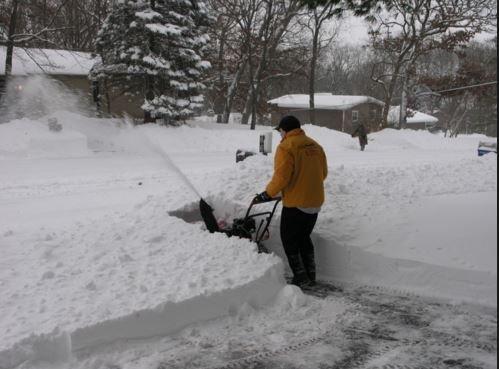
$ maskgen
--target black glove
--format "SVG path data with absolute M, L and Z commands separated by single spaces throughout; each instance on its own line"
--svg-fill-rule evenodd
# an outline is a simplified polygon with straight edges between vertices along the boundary
M 253 198 L 253 203 L 260 203 L 269 201 L 272 199 L 265 191 L 255 196 L 254 200 Z

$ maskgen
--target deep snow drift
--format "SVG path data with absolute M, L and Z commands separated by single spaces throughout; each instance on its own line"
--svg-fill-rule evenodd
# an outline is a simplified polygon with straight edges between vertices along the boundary
M 253 195 L 263 189 L 272 172 L 272 156 L 253 156 L 236 165 L 234 152 L 239 148 L 257 150 L 259 133 L 269 131 L 269 126 L 250 131 L 247 126 L 213 124 L 199 119 L 177 129 L 147 125 L 132 129 L 118 121 L 86 118 L 72 113 L 55 113 L 64 130 L 50 133 L 46 118 L 35 121 L 24 119 L 0 125 L 0 248 L 3 256 L 0 262 L 0 332 L 0 367 L 10 367 L 26 360 L 66 358 L 73 350 L 119 339 L 168 334 L 194 322 L 209 319 L 251 306 L 256 308 L 272 302 L 284 285 L 282 261 L 274 255 L 258 255 L 250 242 L 207 233 L 201 223 L 188 223 L 173 214 L 191 213 L 199 199 L 168 162 L 150 147 L 152 141 L 163 150 L 226 221 L 241 215 Z M 385 130 L 371 135 L 367 151 L 360 153 L 357 142 L 348 135 L 318 127 L 305 126 L 305 130 L 323 145 L 328 155 L 330 174 L 326 182 L 327 199 L 314 232 L 320 277 L 333 282 L 360 284 L 494 306 L 496 302 L 496 283 L 497 155 L 476 156 L 478 141 L 488 139 L 477 135 L 448 139 L 425 132 Z M 278 238 L 278 215 L 268 245 L 278 255 L 283 255 Z M 297 299 L 296 293 L 281 293 L 281 299 Z M 277 145 L 279 137 L 275 133 L 273 145 Z

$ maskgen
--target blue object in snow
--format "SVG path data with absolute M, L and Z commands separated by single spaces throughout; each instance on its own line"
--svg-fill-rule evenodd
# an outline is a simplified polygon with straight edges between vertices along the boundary
M 484 142 L 480 141 L 479 143 L 478 150 L 478 156 L 482 156 L 488 153 L 489 153 L 493 152 L 497 154 L 497 143 L 489 142 Z

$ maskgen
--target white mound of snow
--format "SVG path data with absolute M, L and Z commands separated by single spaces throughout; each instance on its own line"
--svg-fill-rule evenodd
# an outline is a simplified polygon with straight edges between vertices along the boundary
M 328 155 L 330 172 L 326 182 L 326 201 L 320 213 L 314 233 L 319 277 L 338 283 L 368 285 L 458 301 L 467 301 L 492 306 L 496 306 L 497 274 L 497 159 L 496 155 L 477 156 L 475 144 L 479 135 L 461 138 L 447 145 L 449 139 L 428 133 L 415 135 L 436 140 L 431 144 L 424 144 L 424 139 L 406 152 L 402 148 L 411 136 L 411 131 L 400 132 L 393 130 L 386 133 L 390 141 L 398 145 L 397 154 L 386 162 L 386 150 L 392 150 L 389 145 L 380 147 L 380 155 L 369 152 L 350 153 L 328 150 L 332 147 L 341 148 L 342 133 L 332 133 L 329 137 L 339 136 L 341 140 L 331 140 L 325 148 Z M 225 180 L 221 187 L 219 179 L 206 177 L 197 181 L 212 189 L 210 196 L 225 196 L 240 204 L 248 203 L 252 194 L 264 189 L 272 173 L 273 161 L 271 157 L 253 156 L 238 164 L 235 168 L 221 171 L 219 176 Z M 274 222 L 270 248 L 286 260 L 279 238 L 279 212 Z M 439 152 L 432 153 L 439 139 L 444 142 Z M 327 140 L 327 134 L 320 134 L 318 140 Z M 356 161 L 346 154 L 355 155 Z M 316 135 L 323 129 L 316 129 Z
M 190 224 L 169 214 L 185 215 L 197 208 L 192 190 L 158 152 L 164 150 L 215 208 L 217 218 L 226 222 L 242 215 L 254 195 L 264 189 L 273 170 L 273 155 L 257 155 L 235 164 L 236 149 L 258 150 L 259 135 L 272 128 L 259 126 L 253 131 L 242 125 L 222 125 L 197 120 L 179 128 L 145 125 L 132 128 L 121 120 L 88 118 L 69 112 L 53 113 L 64 130 L 50 133 L 45 118 L 38 121 L 23 119 L 0 125 L 0 215 L 10 217 L 0 225 L 0 317 L 0 366 L 12 367 L 26 360 L 62 360 L 73 350 L 119 339 L 168 334 L 192 323 L 227 314 L 241 320 L 262 305 L 275 302 L 273 307 L 284 314 L 310 302 L 297 288 L 285 285 L 282 277 L 284 256 L 278 232 L 280 208 L 274 218 L 269 247 L 281 257 L 257 254 L 253 243 L 219 234 L 207 234 L 200 223 Z M 304 131 L 323 145 L 328 157 L 330 173 L 326 182 L 326 199 L 314 232 L 319 276 L 332 282 L 360 284 L 495 306 L 497 291 L 497 225 L 497 155 L 476 156 L 481 135 L 461 136 L 451 139 L 425 132 L 387 130 L 371 134 L 367 150 L 360 153 L 357 140 L 348 134 L 306 124 Z M 71 148 L 78 148 L 85 138 L 89 152 L 85 158 L 69 158 L 74 153 L 44 145 L 47 136 L 67 133 Z M 274 150 L 280 139 L 275 131 L 273 138 Z
M 402 130 L 390 129 L 384 129 L 384 130 L 367 135 L 376 144 L 369 147 L 376 146 L 376 150 L 414 150 L 457 151 L 470 150 L 476 153 L 478 146 L 479 139 L 484 139 L 486 136 L 478 134 L 466 135 L 460 135 L 455 138 L 446 138 L 442 132 L 435 133 L 431 133 L 425 130 L 414 130 L 406 129 Z
M 22 346 L 31 353 L 34 342 L 53 340 L 52 332 L 57 329 L 70 335 L 72 350 L 124 338 L 147 337 L 172 333 L 191 323 L 224 315 L 246 303 L 257 308 L 269 303 L 284 284 L 282 263 L 276 256 L 257 253 L 255 245 L 249 241 L 236 238 L 229 238 L 222 234 L 209 234 L 198 224 L 191 224 L 167 215 L 168 203 L 163 198 L 151 198 L 127 214 L 95 220 L 89 224 L 81 225 L 70 233 L 52 234 L 36 240 L 25 254 L 12 254 L 3 260 L 0 275 L 3 297 L 0 308 L 2 312 L 0 350 L 0 367 L 17 364 L 23 357 L 14 353 L 23 351 Z
M 38 158 L 45 157 L 79 157 L 89 155 L 86 136 L 76 131 L 69 129 L 63 129 L 57 132 L 50 131 L 47 122 L 35 121 L 25 118 L 0 125 L 0 154 L 9 157 L 15 156 L 34 157 Z

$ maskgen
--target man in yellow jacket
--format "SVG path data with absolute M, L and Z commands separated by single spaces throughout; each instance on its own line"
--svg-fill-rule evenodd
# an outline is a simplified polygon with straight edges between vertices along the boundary
M 310 236 L 314 228 L 319 212 L 324 201 L 324 181 L 328 174 L 327 161 L 323 148 L 316 142 L 307 136 L 300 126 L 299 120 L 293 116 L 284 116 L 276 129 L 281 133 L 282 140 L 277 148 L 274 161 L 274 173 L 264 192 L 256 196 L 254 201 L 258 202 L 267 201 L 281 193 L 283 206 L 280 229 L 282 243 L 291 269 L 293 273 L 293 284 L 300 286 L 306 286 L 315 284 L 315 268 L 314 247 Z

